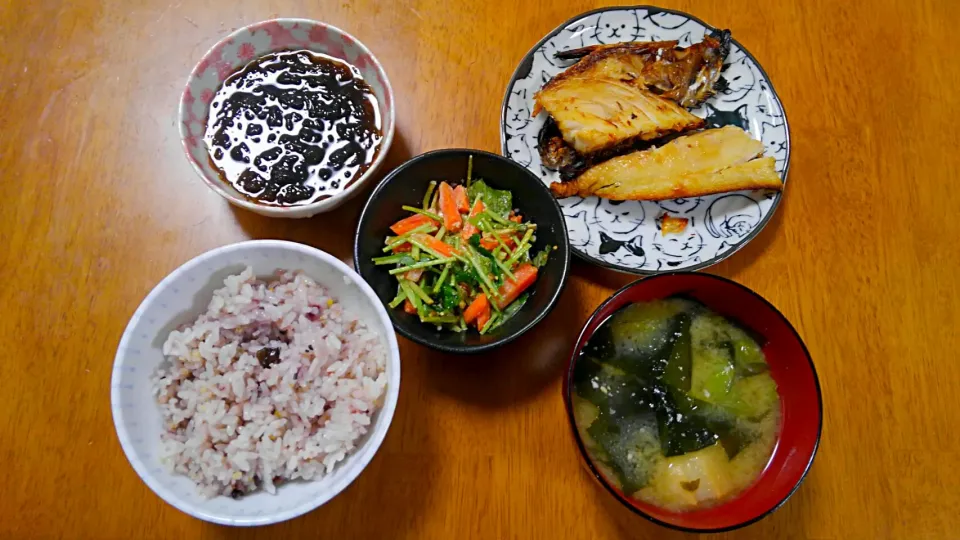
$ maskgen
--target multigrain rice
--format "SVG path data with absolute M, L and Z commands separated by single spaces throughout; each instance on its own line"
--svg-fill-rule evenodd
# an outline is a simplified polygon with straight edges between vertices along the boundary
M 163 346 L 166 360 L 154 375 L 154 390 L 166 428 L 161 440 L 161 459 L 172 471 L 190 477 L 204 496 L 226 495 L 237 497 L 260 488 L 273 494 L 280 483 L 296 479 L 310 480 L 325 476 L 351 451 L 370 426 L 373 413 L 381 406 L 386 384 L 385 366 L 386 354 L 380 338 L 355 314 L 328 295 L 324 288 L 300 272 L 280 271 L 268 281 L 256 279 L 250 267 L 238 275 L 227 277 L 222 288 L 215 291 L 207 309 L 194 322 L 170 333 Z

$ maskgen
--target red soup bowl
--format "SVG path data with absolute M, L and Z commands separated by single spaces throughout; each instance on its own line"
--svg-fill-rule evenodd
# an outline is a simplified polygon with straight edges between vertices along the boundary
M 624 506 L 647 519 L 663 526 L 689 532 L 721 532 L 743 527 L 764 518 L 785 503 L 797 489 L 812 465 L 818 447 L 822 425 L 822 398 L 818 379 L 811 357 L 796 330 L 776 308 L 750 289 L 727 279 L 703 273 L 678 272 L 641 279 L 619 290 L 595 311 L 581 332 L 569 362 L 562 392 L 571 430 L 584 463 L 592 476 Z M 665 298 L 680 295 L 697 300 L 714 311 L 734 320 L 765 338 L 763 349 L 771 374 L 778 386 L 781 408 L 781 423 L 774 450 L 765 468 L 753 484 L 734 498 L 715 506 L 686 512 L 674 512 L 635 500 L 627 496 L 605 478 L 591 460 L 577 430 L 573 414 L 572 395 L 574 366 L 589 338 L 610 315 L 628 304 Z

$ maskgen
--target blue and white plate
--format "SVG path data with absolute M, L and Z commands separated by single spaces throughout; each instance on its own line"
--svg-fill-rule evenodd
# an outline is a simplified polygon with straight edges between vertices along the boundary
M 778 206 L 782 193 L 763 191 L 745 191 L 694 198 L 659 201 L 611 201 L 595 197 L 585 198 L 573 197 L 560 200 L 574 254 L 605 267 L 636 274 L 654 274 L 667 271 L 701 269 L 727 258 L 759 233 Z M 547 185 L 559 179 L 559 174 L 542 166 L 537 148 L 537 136 L 548 115 L 531 116 L 534 94 L 549 80 L 574 62 L 554 59 L 554 52 L 592 45 L 631 41 L 679 40 L 681 47 L 696 43 L 715 28 L 688 14 L 649 6 L 597 9 L 578 16 L 552 31 L 528 52 L 511 78 L 503 103 L 501 125 L 502 152 L 540 176 Z M 734 39 L 723 75 L 729 87 L 692 112 L 706 119 L 709 128 L 732 124 L 742 127 L 764 143 L 767 155 L 775 157 L 777 171 L 785 182 L 789 165 L 790 148 L 789 129 L 783 107 L 768 77 L 754 57 Z M 664 236 L 659 232 L 659 221 L 664 213 L 690 220 L 684 234 Z

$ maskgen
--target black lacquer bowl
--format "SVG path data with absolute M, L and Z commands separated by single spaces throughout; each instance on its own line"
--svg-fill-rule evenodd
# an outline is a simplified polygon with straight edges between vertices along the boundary
M 420 322 L 417 316 L 404 313 L 402 309 L 389 310 L 394 327 L 401 335 L 418 343 L 447 353 L 466 354 L 483 352 L 512 341 L 541 321 L 555 305 L 566 281 L 570 263 L 570 255 L 567 231 L 559 205 L 539 178 L 517 163 L 495 154 L 470 149 L 448 149 L 429 152 L 415 157 L 393 170 L 374 190 L 363 209 L 354 241 L 354 267 L 370 285 L 385 305 L 395 297 L 397 290 L 397 279 L 388 273 L 389 267 L 373 265 L 372 258 L 382 256 L 385 237 L 391 234 L 389 226 L 410 214 L 400 208 L 404 205 L 420 206 L 431 180 L 461 183 L 466 177 L 469 156 L 473 156 L 473 179 L 482 179 L 493 188 L 512 191 L 514 208 L 527 220 L 537 224 L 536 240 L 530 253 L 536 253 L 548 246 L 557 246 L 545 266 L 541 268 L 528 300 L 517 314 L 501 326 L 482 336 L 474 328 L 461 333 L 444 330 Z

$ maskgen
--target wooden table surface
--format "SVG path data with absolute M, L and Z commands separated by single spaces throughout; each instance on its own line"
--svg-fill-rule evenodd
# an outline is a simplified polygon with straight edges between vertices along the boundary
M 612 291 L 634 279 L 576 262 L 558 307 L 538 328 L 493 358 L 449 358 L 402 340 L 403 383 L 397 413 L 385 442 L 369 467 L 340 497 L 301 518 L 261 529 L 239 530 L 207 524 L 179 512 L 154 495 L 129 467 L 115 436 L 108 399 L 114 351 L 129 316 L 148 291 L 176 266 L 208 249 L 249 238 L 279 238 L 304 242 L 349 260 L 352 227 L 365 196 L 330 214 L 304 221 L 272 220 L 233 209 L 195 177 L 181 148 L 174 116 L 186 76 L 206 49 L 234 28 L 279 15 L 323 20 L 354 33 L 379 57 L 391 77 L 398 101 L 398 130 L 385 171 L 424 150 L 466 146 L 498 152 L 500 104 L 508 78 L 527 49 L 560 22 L 601 3 L 493 0 L 471 3 L 426 0 L 294 2 L 53 1 L 0 3 L 0 198 L 0 342 L 11 345 L 0 362 L 0 538 L 676 538 L 690 536 L 657 527 L 623 509 L 588 478 L 570 441 L 560 394 L 561 373 L 576 335 L 588 316 Z M 776 85 L 791 120 L 793 147 L 790 180 L 783 203 L 765 230 L 742 251 L 708 271 L 742 282 L 771 301 L 794 323 L 813 355 L 824 393 L 825 421 L 819 455 L 805 483 L 784 507 L 752 527 L 720 536 L 732 538 L 956 538 L 960 524 L 960 491 L 953 471 L 960 456 L 958 351 L 960 162 L 954 130 L 960 114 L 960 66 L 953 51 L 960 8 L 957 2 L 724 1 L 664 3 L 731 31 L 762 63 Z

